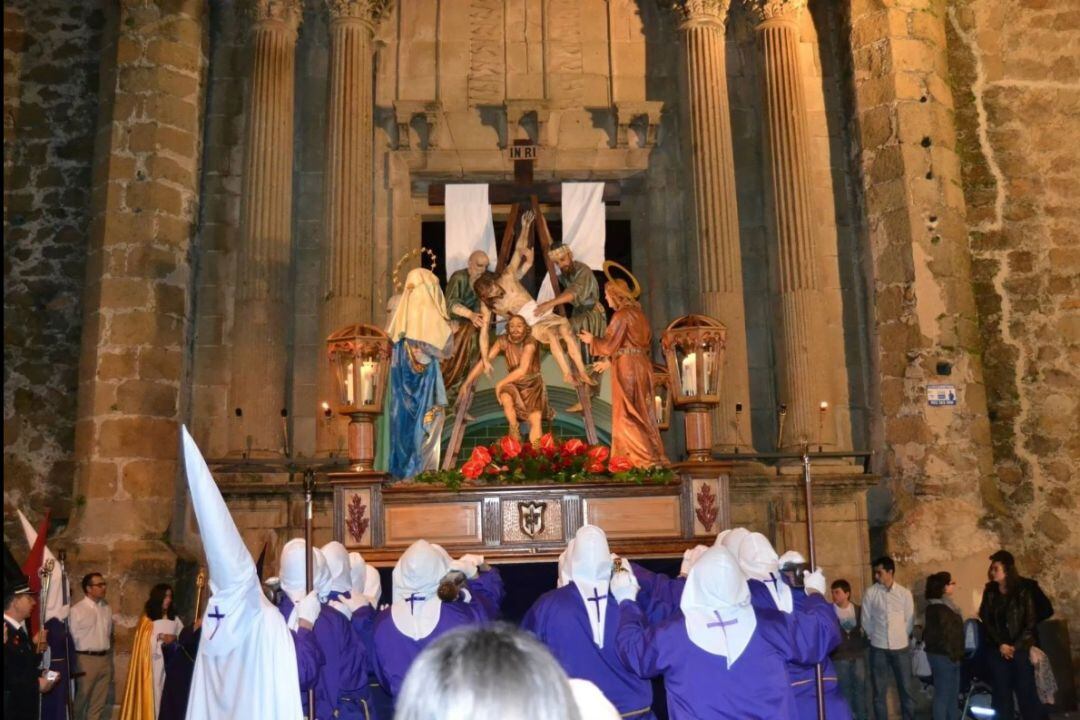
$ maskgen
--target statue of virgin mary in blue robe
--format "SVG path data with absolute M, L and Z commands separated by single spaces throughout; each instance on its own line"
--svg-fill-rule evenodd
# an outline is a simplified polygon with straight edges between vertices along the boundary
M 437 278 L 429 269 L 417 268 L 408 273 L 404 289 L 387 329 L 393 345 L 390 376 L 390 442 L 389 473 L 397 478 L 410 478 L 423 471 L 438 468 L 441 446 L 440 440 L 445 418 L 446 392 L 438 361 L 452 353 L 453 336 L 444 296 Z

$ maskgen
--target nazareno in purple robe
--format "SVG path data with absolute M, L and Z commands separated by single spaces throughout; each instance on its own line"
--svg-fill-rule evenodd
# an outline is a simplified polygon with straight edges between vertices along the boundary
M 375 668 L 374 621 L 377 614 L 373 608 L 367 608 L 368 612 L 360 612 L 366 608 L 360 608 L 353 614 L 351 622 L 354 633 L 363 645 L 365 650 L 366 686 L 368 690 L 369 715 L 371 719 L 381 718 L 385 720 L 390 720 L 393 716 L 393 704 L 389 694 L 379 683 Z
M 643 677 L 664 676 L 670 720 L 693 720 L 699 718 L 730 720 L 794 720 L 797 716 L 793 694 L 786 674 L 786 662 L 794 661 L 812 664 L 827 656 L 829 644 L 822 642 L 822 627 L 828 619 L 815 612 L 788 615 L 776 610 L 755 609 L 756 625 L 749 644 L 730 668 L 725 656 L 708 653 L 690 641 L 681 609 L 657 626 L 649 627 L 643 610 L 635 601 L 620 602 L 616 643 L 620 660 L 629 668 Z
M 817 709 L 815 664 L 797 663 L 788 663 L 787 671 L 793 691 L 800 720 L 817 720 Z M 830 653 L 841 641 L 841 631 L 834 611 L 821 596 L 807 594 L 803 589 L 791 587 L 794 613 L 814 612 L 833 621 L 824 625 L 821 641 L 829 645 Z M 825 692 L 826 713 L 829 720 L 851 720 L 851 711 L 840 690 L 835 669 L 827 654 L 821 662 Z M 757 608 L 778 610 L 772 594 L 762 581 L 749 579 L 748 583 L 751 593 L 751 602 Z M 782 576 L 776 582 L 785 582 Z
M 368 675 L 367 651 L 360 635 L 354 628 L 372 620 L 376 611 L 369 606 L 358 608 L 350 619 L 325 602 L 314 625 L 314 637 L 326 661 L 315 684 L 316 718 L 348 718 L 360 720 L 370 717 L 372 705 L 367 679 Z M 330 592 L 328 601 L 338 599 L 340 593 Z
M 306 715 L 308 711 L 308 691 L 314 688 L 325 662 L 324 656 L 315 639 L 314 630 L 301 627 L 291 632 L 293 639 L 298 669 L 298 679 L 302 704 Z M 277 607 L 287 621 L 292 613 L 294 605 L 285 593 L 281 593 Z
M 163 647 L 165 675 L 158 720 L 184 720 L 201 632 L 201 626 L 198 630 L 185 626 L 181 631 L 176 642 Z
M 467 584 L 472 596 L 470 603 L 459 600 L 441 605 L 439 620 L 430 634 L 423 638 L 415 640 L 401 633 L 394 624 L 389 607 L 382 610 L 375 619 L 373 632 L 376 657 L 376 672 L 380 683 L 394 698 L 399 692 L 409 667 L 420 652 L 440 636 L 458 627 L 488 622 L 497 618 L 504 594 L 503 583 L 496 567 L 482 572 Z
M 598 687 L 624 718 L 650 720 L 655 717 L 652 712 L 652 686 L 650 681 L 639 676 L 624 666 L 618 657 L 615 638 L 618 621 L 617 602 L 609 592 L 605 610 L 604 647 L 600 649 L 593 641 L 593 632 L 587 612 L 596 612 L 593 607 L 587 608 L 576 586 L 571 583 L 540 595 L 523 619 L 520 627 L 535 634 L 551 651 L 569 677 L 589 680 Z
M 51 618 L 46 621 L 47 638 L 51 659 L 50 669 L 61 675 L 51 691 L 41 697 L 41 720 L 65 720 L 67 716 L 67 692 L 70 679 L 70 664 L 76 656 L 73 645 L 64 622 L 56 618 Z

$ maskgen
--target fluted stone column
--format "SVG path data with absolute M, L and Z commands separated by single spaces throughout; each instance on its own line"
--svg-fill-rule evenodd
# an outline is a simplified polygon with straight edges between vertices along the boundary
M 288 276 L 291 258 L 295 43 L 302 12 L 301 0 L 254 0 L 251 5 L 253 11 L 251 80 L 246 110 L 246 130 L 240 228 L 238 247 L 235 309 L 232 336 L 232 368 L 230 412 L 240 409 L 242 416 L 233 418 L 229 450 L 234 453 L 250 450 L 255 457 L 281 455 L 284 444 L 282 413 L 286 406 Z
M 754 19 L 762 66 L 770 198 L 778 249 L 777 279 L 779 315 L 773 339 L 778 351 L 779 377 L 778 400 L 788 406 L 783 446 L 790 448 L 819 439 L 819 406 L 822 401 L 832 402 L 830 372 L 826 361 L 832 350 L 822 347 L 825 337 L 817 253 L 812 215 L 807 116 L 799 57 L 798 14 L 805 8 L 807 0 L 745 0 Z M 820 433 L 831 438 L 830 429 Z
M 346 324 L 372 321 L 373 261 L 373 83 L 374 31 L 392 4 L 391 0 L 325 0 L 330 16 L 330 49 L 324 223 L 326 236 L 320 328 L 322 339 Z M 318 449 L 325 452 L 337 449 L 346 422 L 339 417 L 334 424 L 318 422 Z M 333 397 L 333 379 L 328 363 L 320 360 L 319 395 L 329 400 Z M 382 316 L 373 319 L 381 326 Z
M 676 6 L 682 21 L 688 92 L 699 281 L 702 312 L 719 320 L 727 327 L 727 346 L 720 402 L 713 424 L 713 443 L 729 451 L 738 444 L 740 450 L 750 450 L 751 420 L 749 396 L 749 379 L 741 255 L 725 57 L 725 29 L 730 0 L 681 0 Z M 736 403 L 741 403 L 743 408 L 736 433 Z

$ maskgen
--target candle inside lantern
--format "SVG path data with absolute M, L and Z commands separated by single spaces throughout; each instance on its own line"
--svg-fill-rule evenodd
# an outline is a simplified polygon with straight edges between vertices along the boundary
M 703 353 L 703 374 L 704 394 L 709 395 L 715 394 L 715 389 L 713 386 L 713 377 L 711 373 L 716 354 L 713 350 L 705 350 Z
M 354 391 L 354 380 L 353 376 L 354 372 L 354 363 L 350 362 L 347 366 L 345 376 L 345 386 L 346 404 L 350 406 L 354 405 L 355 394 Z
M 653 407 L 656 408 L 656 422 L 660 423 L 664 422 L 664 399 L 658 395 L 654 395 L 653 398 Z
M 685 357 L 682 361 L 682 385 L 683 395 L 688 396 L 692 396 L 697 394 L 696 362 L 697 358 L 696 353 L 692 352 Z
M 360 382 L 361 390 L 360 394 L 361 400 L 361 404 L 369 405 L 374 403 L 375 397 L 375 373 L 376 369 L 375 362 L 371 360 L 366 360 L 361 364 L 360 373 Z

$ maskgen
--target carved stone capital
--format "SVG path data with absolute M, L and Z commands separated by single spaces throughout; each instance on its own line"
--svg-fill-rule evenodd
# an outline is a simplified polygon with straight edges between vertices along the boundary
M 303 9 L 303 0 L 252 0 L 249 4 L 249 10 L 253 25 L 257 27 L 264 24 L 280 24 L 294 32 L 298 29 L 302 19 Z
M 808 0 L 744 0 L 745 7 L 756 26 L 765 22 L 775 20 L 795 22 L 799 14 L 806 6 Z
M 671 7 L 676 13 L 680 20 L 680 28 L 684 29 L 701 25 L 716 25 L 723 29 L 727 19 L 731 0 L 671 0 Z
M 331 21 L 338 21 L 359 20 L 374 29 L 391 11 L 394 0 L 325 0 Z

